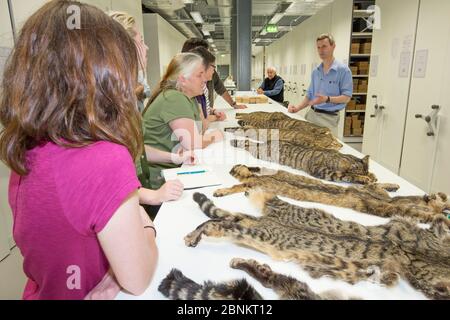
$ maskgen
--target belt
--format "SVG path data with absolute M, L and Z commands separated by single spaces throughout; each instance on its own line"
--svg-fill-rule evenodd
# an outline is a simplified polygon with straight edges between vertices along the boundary
M 311 108 L 314 112 L 319 113 L 327 114 L 329 115 L 338 116 L 338 113 L 333 111 L 328 111 L 320 109 L 318 109 L 313 106 L 311 106 Z

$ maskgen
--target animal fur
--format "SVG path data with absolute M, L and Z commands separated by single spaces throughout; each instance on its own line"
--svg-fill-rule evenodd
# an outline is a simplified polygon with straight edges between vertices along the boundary
M 388 286 L 394 286 L 401 277 L 409 281 L 411 285 L 433 299 L 450 299 L 450 241 L 449 228 L 445 217 L 436 217 L 429 230 L 421 229 L 412 222 L 404 218 L 396 218 L 384 225 L 372 227 L 366 227 L 353 222 L 342 221 L 321 210 L 304 208 L 292 205 L 264 192 L 255 191 L 250 193 L 250 198 L 262 211 L 263 217 L 256 217 L 240 213 L 232 213 L 218 208 L 204 195 L 196 193 L 194 199 L 206 215 L 212 219 L 204 223 L 184 238 L 186 246 L 196 247 L 203 236 L 221 238 L 226 237 L 239 244 L 256 249 L 278 260 L 298 262 L 313 278 L 327 276 L 354 284 L 365 279 Z
M 218 284 L 208 281 L 202 285 L 198 284 L 184 276 L 179 270 L 173 269 L 161 283 L 158 289 L 163 295 L 172 300 L 262 300 L 261 296 L 245 279 L 232 281 Z
M 317 178 L 330 181 L 354 183 L 359 184 L 369 184 L 377 181 L 375 175 L 369 172 L 369 156 L 360 159 L 352 155 L 343 154 L 335 150 L 312 147 L 304 147 L 280 141 L 268 141 L 265 143 L 258 143 L 247 140 L 232 140 L 230 145 L 248 151 L 251 155 L 258 159 L 277 163 L 288 166 L 295 169 L 301 170 Z
M 336 150 L 340 150 L 343 146 L 333 135 L 314 135 L 307 131 L 283 129 L 257 129 L 246 127 L 237 127 L 235 128 L 225 128 L 226 132 L 234 133 L 235 136 L 248 138 L 262 142 L 277 140 L 305 147 L 318 147 Z
M 264 287 L 273 289 L 279 296 L 281 300 L 347 300 L 348 298 L 338 292 L 329 291 L 319 294 L 314 293 L 307 284 L 289 276 L 273 272 L 271 268 L 266 264 L 261 264 L 254 260 L 247 260 L 236 258 L 231 261 L 230 265 L 232 268 L 242 270 L 246 272 L 261 283 Z
M 184 276 L 180 270 L 173 269 L 161 283 L 158 289 L 163 295 L 172 300 L 262 300 L 261 295 L 244 279 L 217 284 L 207 280 L 202 286 Z M 247 260 L 236 258 L 231 261 L 230 266 L 235 269 L 242 270 L 246 272 L 261 283 L 265 287 L 272 289 L 278 294 L 281 300 L 337 300 L 348 299 L 338 292 L 325 292 L 320 295 L 313 292 L 306 283 L 299 281 L 292 277 L 273 272 L 271 268 L 266 264 L 261 264 L 254 260 Z
M 248 127 L 260 129 L 286 129 L 302 131 L 310 133 L 312 135 L 332 135 L 332 134 L 329 128 L 321 127 L 316 125 L 309 122 L 294 119 L 283 113 L 279 112 L 254 112 L 252 113 L 236 113 L 236 119 L 239 120 L 238 124 L 243 127 Z
M 229 188 L 219 189 L 214 194 L 215 198 L 242 192 L 247 192 L 253 189 L 260 189 L 270 193 L 301 201 L 316 202 L 341 207 L 349 208 L 359 212 L 371 214 L 382 217 L 402 216 L 416 219 L 423 223 L 432 222 L 435 217 L 445 215 L 446 210 L 450 210 L 450 204 L 446 195 L 442 193 L 422 196 L 406 196 L 390 197 L 385 190 L 396 191 L 400 186 L 391 184 L 374 184 L 351 187 L 344 187 L 324 183 L 316 179 L 309 178 L 284 171 L 278 171 L 255 167 L 250 168 L 243 165 L 237 165 L 231 170 L 230 174 L 242 183 Z

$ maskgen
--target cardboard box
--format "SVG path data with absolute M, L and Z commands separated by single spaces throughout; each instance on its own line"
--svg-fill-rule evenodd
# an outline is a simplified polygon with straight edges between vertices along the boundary
M 360 129 L 362 125 L 362 121 L 360 120 L 354 120 L 353 118 L 352 124 L 352 128 L 355 129 Z
M 353 135 L 356 136 L 362 136 L 363 134 L 363 129 L 361 128 L 357 128 L 355 129 L 354 127 L 353 131 Z
M 363 54 L 370 54 L 371 52 L 372 47 L 372 43 L 370 42 L 365 42 L 367 43 L 363 43 L 360 47 L 360 53 Z
M 359 67 L 357 68 L 369 68 L 370 63 L 367 61 L 360 61 L 355 64 Z
M 359 85 L 358 88 L 358 93 L 367 93 L 368 89 L 368 86 L 366 85 Z
M 269 101 L 267 96 L 263 95 L 259 95 L 258 97 L 257 95 L 257 103 L 260 104 L 267 104 Z
M 347 105 L 347 109 L 350 110 L 356 110 L 356 102 L 353 98 Z
M 360 53 L 361 48 L 360 43 L 352 43 L 351 46 L 351 54 L 356 54 Z

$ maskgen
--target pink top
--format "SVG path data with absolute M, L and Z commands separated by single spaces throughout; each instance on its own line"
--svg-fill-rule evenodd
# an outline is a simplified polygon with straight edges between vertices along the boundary
M 22 178 L 13 172 L 10 177 L 9 200 L 14 215 L 14 239 L 24 258 L 24 270 L 28 280 L 23 296 L 25 300 L 40 299 L 83 299 L 102 279 L 110 267 L 96 236 L 106 225 L 114 213 L 129 195 L 140 187 L 136 174 L 134 163 L 127 149 L 123 146 L 108 142 L 98 142 L 84 148 L 63 148 L 52 143 L 37 147 L 27 153 L 28 175 Z

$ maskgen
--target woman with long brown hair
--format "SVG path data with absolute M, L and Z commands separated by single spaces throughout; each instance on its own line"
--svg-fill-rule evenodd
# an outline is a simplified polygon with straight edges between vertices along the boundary
M 9 189 L 9 200 L 14 216 L 14 238 L 24 258 L 24 270 L 28 279 L 23 299 L 83 299 L 108 281 L 133 294 L 139 295 L 147 288 L 154 272 L 157 260 L 156 231 L 149 217 L 139 206 L 138 189 L 140 185 L 135 172 L 134 161 L 142 151 L 141 117 L 137 109 L 135 91 L 138 68 L 137 52 L 133 41 L 120 25 L 95 7 L 73 1 L 58 0 L 48 2 L 26 21 L 5 70 L 0 105 L 0 121 L 4 128 L 0 133 L 0 157 L 12 170 Z M 72 5 L 79 8 L 81 25 L 73 27 L 68 23 Z

